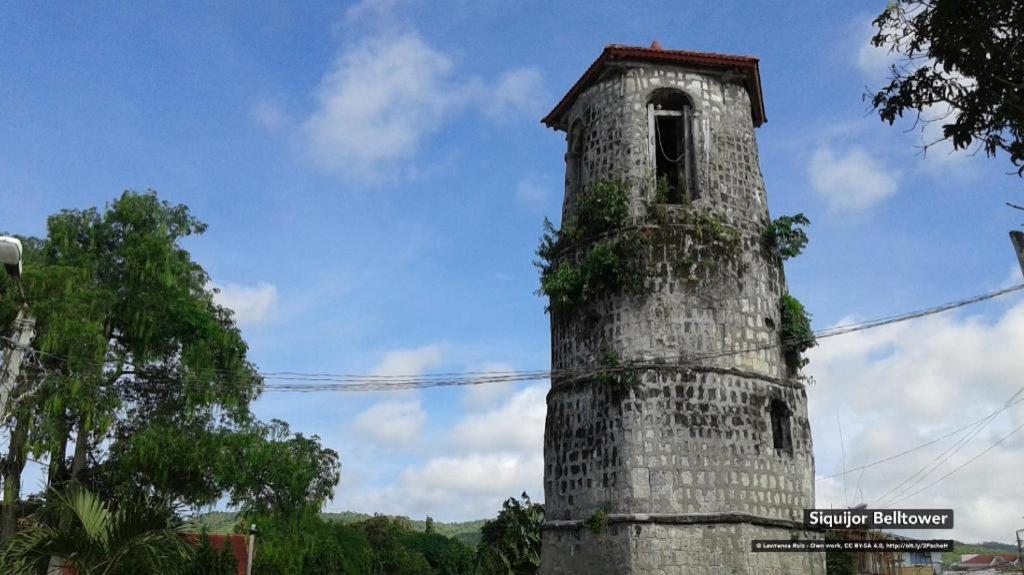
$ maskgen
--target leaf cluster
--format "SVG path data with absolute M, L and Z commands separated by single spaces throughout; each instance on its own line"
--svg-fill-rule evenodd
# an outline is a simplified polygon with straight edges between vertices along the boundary
M 219 551 L 215 549 L 205 528 L 199 535 L 198 545 L 191 561 L 184 571 L 184 575 L 237 575 L 238 569 L 238 562 L 233 552 L 230 542 L 226 541 Z
M 638 388 L 640 384 L 640 378 L 636 371 L 625 366 L 620 356 L 613 349 L 605 349 L 600 358 L 600 369 L 594 376 L 594 381 L 599 384 L 611 387 L 615 389 L 630 390 Z
M 802 212 L 791 216 L 782 216 L 772 221 L 765 229 L 762 234 L 763 244 L 770 253 L 783 260 L 787 260 L 801 254 L 809 240 L 803 226 L 811 225 L 809 220 Z
M 544 231 L 537 253 L 540 259 L 535 264 L 541 272 L 541 284 L 538 294 L 549 296 L 549 310 L 562 311 L 574 310 L 605 293 L 620 291 L 638 293 L 643 290 L 646 277 L 643 263 L 648 241 L 638 232 L 621 232 L 629 223 L 629 198 L 623 183 L 613 180 L 597 180 L 581 193 L 573 216 L 558 230 L 545 218 Z M 578 257 L 570 258 L 567 254 L 569 249 L 585 242 L 590 242 Z
M 600 507 L 584 522 L 585 527 L 592 533 L 599 536 L 607 528 L 608 522 L 608 512 L 606 507 Z
M 811 317 L 799 300 L 788 294 L 784 294 L 780 300 L 780 312 L 781 320 L 780 335 L 784 360 L 792 373 L 796 373 L 809 362 L 804 354 L 807 350 L 818 345 L 811 325 Z
M 874 46 L 885 48 L 902 58 L 890 69 L 890 83 L 869 97 L 882 120 L 891 124 L 908 112 L 915 113 L 918 122 L 941 122 L 942 136 L 937 141 L 951 140 L 954 149 L 968 149 L 976 140 L 990 157 L 1000 150 L 1007 153 L 1019 176 L 1024 176 L 1024 71 L 1019 63 L 1024 60 L 1024 2 L 1020 0 L 894 0 L 873 22 L 876 32 L 871 41 Z M 941 112 L 938 117 L 926 118 L 936 111 Z M 925 149 L 936 142 L 925 142 Z
M 486 522 L 481 531 L 481 540 L 477 549 L 478 575 L 535 575 L 540 567 L 541 527 L 544 517 L 543 505 L 532 502 L 524 491 L 521 500 L 510 498 L 504 502 L 502 509 L 494 520 Z
M 679 276 L 691 281 L 697 280 L 701 274 L 716 269 L 720 262 L 733 259 L 739 255 L 741 240 L 739 232 L 734 228 L 726 224 L 719 215 L 710 211 L 686 209 L 680 215 L 679 225 L 675 229 L 680 230 L 686 240 L 683 248 L 678 251 L 673 264 L 674 271 Z M 659 229 L 659 233 L 665 236 L 667 231 Z
M 7 543 L 0 555 L 0 572 L 12 575 L 35 575 L 51 556 L 63 557 L 78 575 L 124 575 L 141 572 L 180 574 L 192 556 L 192 551 L 182 537 L 182 529 L 176 507 L 164 499 L 141 496 L 112 505 L 80 485 L 71 484 L 61 489 L 52 489 L 47 492 L 40 507 L 30 519 L 31 526 L 15 534 Z

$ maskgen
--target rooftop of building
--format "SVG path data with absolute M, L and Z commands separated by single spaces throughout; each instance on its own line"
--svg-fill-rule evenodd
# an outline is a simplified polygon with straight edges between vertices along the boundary
M 549 113 L 541 120 L 547 127 L 565 131 L 563 116 L 580 94 L 603 77 L 603 72 L 611 65 L 618 62 L 644 62 L 658 64 L 666 64 L 698 69 L 731 70 L 739 73 L 745 87 L 750 95 L 752 119 L 756 127 L 766 122 L 766 118 L 759 71 L 759 60 L 753 57 L 712 53 L 664 49 L 658 41 L 654 41 L 648 48 L 615 44 L 608 44 L 598 57 Z

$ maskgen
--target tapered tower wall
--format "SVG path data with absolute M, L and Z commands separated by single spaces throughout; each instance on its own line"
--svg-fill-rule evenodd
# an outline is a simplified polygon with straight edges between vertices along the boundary
M 623 180 L 630 195 L 631 225 L 643 233 L 661 227 L 645 253 L 648 280 L 642 294 L 609 293 L 573 312 L 551 312 L 552 368 L 555 373 L 549 395 L 545 439 L 545 510 L 542 573 L 758 573 L 817 574 L 825 572 L 820 555 L 750 553 L 751 538 L 787 539 L 792 535 L 815 537 L 801 532 L 802 509 L 814 506 L 813 454 L 804 387 L 791 373 L 779 348 L 780 298 L 787 290 L 780 260 L 764 250 L 761 237 L 770 221 L 759 163 L 749 91 L 728 71 L 623 61 L 578 95 L 565 114 L 570 149 L 579 159 L 567 179 L 563 218 L 572 218 L 581 189 L 599 179 Z M 656 91 L 668 88 L 684 93 L 693 105 L 693 157 L 697 193 L 688 205 L 661 206 L 669 222 L 652 223 L 651 211 L 657 200 L 649 102 Z M 677 273 L 679 260 L 714 256 L 695 254 L 681 215 L 688 211 L 710 212 L 740 235 L 739 252 L 731 259 L 714 261 L 692 276 Z M 604 385 L 585 375 L 601 369 L 601 358 L 610 351 L 636 366 L 639 383 L 633 390 Z M 785 406 L 787 442 L 781 450 L 772 422 L 772 406 Z M 608 513 L 607 528 L 590 532 L 583 523 L 598 514 Z

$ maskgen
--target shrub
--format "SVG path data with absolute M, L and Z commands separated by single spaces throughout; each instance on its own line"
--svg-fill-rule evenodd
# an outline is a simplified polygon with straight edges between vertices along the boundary
M 776 219 L 766 227 L 762 234 L 762 239 L 765 247 L 774 255 L 784 260 L 795 257 L 801 253 L 809 241 L 803 227 L 811 224 L 809 220 L 802 212 L 792 216 L 782 216 Z
M 811 326 L 810 316 L 799 300 L 788 294 L 781 296 L 780 305 L 780 312 L 782 325 L 780 333 L 783 355 L 789 369 L 793 373 L 797 372 L 809 362 L 803 355 L 805 351 L 818 344 Z

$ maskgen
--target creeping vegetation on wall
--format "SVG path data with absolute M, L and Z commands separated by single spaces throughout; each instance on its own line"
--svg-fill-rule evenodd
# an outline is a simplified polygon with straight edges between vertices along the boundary
M 638 375 L 634 369 L 627 368 L 620 357 L 614 350 L 605 349 L 600 358 L 600 370 L 593 376 L 593 380 L 598 384 L 608 386 L 617 389 L 627 390 L 639 388 L 640 380 Z
M 784 358 L 789 369 L 793 374 L 809 362 L 803 353 L 818 344 L 811 326 L 810 316 L 800 302 L 793 296 L 786 294 L 781 297 L 780 302 L 781 327 L 780 336 Z
M 674 270 L 677 276 L 695 282 L 702 273 L 714 270 L 723 261 L 735 259 L 739 254 L 741 239 L 737 230 L 723 223 L 722 218 L 713 212 L 701 210 L 686 210 L 681 213 L 679 220 L 679 228 L 685 237 L 686 249 L 678 251 L 673 263 Z
M 808 243 L 808 236 L 802 227 L 810 225 L 809 219 L 802 213 L 791 216 L 782 216 L 774 220 L 765 229 L 762 234 L 762 240 L 765 247 L 772 254 L 784 260 L 795 257 L 801 253 Z
M 608 524 L 608 512 L 605 507 L 601 507 L 594 512 L 589 518 L 584 521 L 585 527 L 592 533 L 599 536 L 606 528 Z
M 574 216 L 565 222 L 560 230 L 556 230 L 549 220 L 545 220 L 544 231 L 537 253 L 540 259 L 535 263 L 541 272 L 540 294 L 549 296 L 549 310 L 564 311 L 575 309 L 603 293 L 618 291 L 641 293 L 645 283 L 644 257 L 647 244 L 644 237 L 636 230 L 626 230 L 629 222 L 628 197 L 625 186 L 620 182 L 609 180 L 594 181 L 580 196 Z M 572 258 L 566 257 L 570 248 L 588 241 L 586 249 Z
M 537 294 L 549 296 L 549 311 L 572 311 L 606 293 L 621 292 L 637 294 L 645 293 L 648 272 L 647 257 L 653 246 L 674 243 L 679 249 L 673 249 L 672 271 L 680 278 L 693 282 L 725 260 L 737 258 L 741 242 L 738 231 L 724 223 L 723 218 L 712 211 L 695 209 L 688 205 L 680 205 L 671 210 L 656 199 L 648 208 L 648 218 L 653 225 L 634 226 L 629 214 L 629 198 L 626 184 L 617 180 L 597 180 L 580 194 L 574 214 L 558 230 L 546 219 L 536 264 L 541 273 L 541 287 Z M 657 195 L 664 195 L 664 185 L 659 185 Z M 583 250 L 572 249 L 584 245 Z

